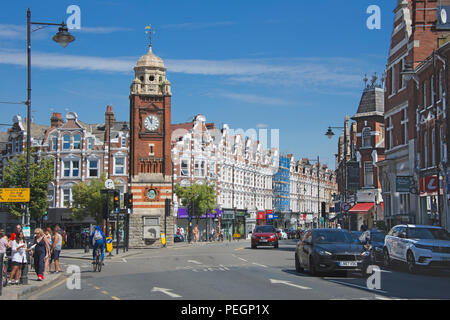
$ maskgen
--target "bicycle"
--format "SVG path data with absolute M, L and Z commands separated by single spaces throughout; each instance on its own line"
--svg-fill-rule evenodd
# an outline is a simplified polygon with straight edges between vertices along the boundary
M 95 251 L 95 260 L 93 264 L 93 271 L 95 272 L 97 269 L 100 273 L 102 268 L 101 253 L 99 248 L 98 247 Z

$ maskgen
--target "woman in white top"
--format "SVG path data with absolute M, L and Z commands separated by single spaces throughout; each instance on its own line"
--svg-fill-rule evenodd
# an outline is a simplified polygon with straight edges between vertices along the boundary
M 11 254 L 12 266 L 12 270 L 10 274 L 9 283 L 12 284 L 19 284 L 19 281 L 23 264 L 27 263 L 26 256 L 26 244 L 24 241 L 24 236 L 21 230 L 16 236 L 15 240 L 11 241 L 11 247 L 12 251 Z M 15 281 L 13 281 L 14 275 L 15 277 Z

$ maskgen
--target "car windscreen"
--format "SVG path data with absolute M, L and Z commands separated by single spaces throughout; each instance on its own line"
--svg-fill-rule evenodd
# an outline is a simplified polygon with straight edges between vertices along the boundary
M 376 242 L 384 242 L 385 236 L 385 234 L 381 232 L 373 232 L 375 233 L 371 233 L 371 241 Z
M 260 226 L 256 227 L 254 232 L 257 233 L 268 233 L 275 232 L 274 228 L 271 226 Z
M 436 240 L 450 240 L 450 236 L 448 232 L 447 231 L 442 229 L 426 228 L 408 228 L 408 232 L 407 237 L 410 239 L 415 239 Z
M 354 243 L 354 239 L 351 235 L 350 233 L 343 231 L 318 231 L 313 235 L 314 241 L 314 242 L 319 244 L 332 243 Z

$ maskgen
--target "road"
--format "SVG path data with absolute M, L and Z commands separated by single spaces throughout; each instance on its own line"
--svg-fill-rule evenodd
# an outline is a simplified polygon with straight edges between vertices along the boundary
M 381 272 L 381 290 L 369 290 L 366 285 L 366 280 L 358 274 L 311 276 L 307 273 L 296 273 L 294 266 L 294 253 L 296 240 L 282 240 L 279 249 L 267 248 L 250 249 L 250 241 L 216 243 L 186 247 L 146 250 L 141 254 L 121 259 L 105 260 L 105 265 L 101 273 L 93 273 L 88 260 L 68 259 L 60 260 L 66 266 L 73 264 L 81 267 L 81 289 L 68 290 L 65 280 L 28 298 L 48 300 L 56 299 L 69 300 L 154 300 L 169 299 L 192 300 L 314 300 L 318 299 L 333 300 L 445 299 L 450 299 L 450 273 L 439 273 L 435 274 L 423 273 L 416 275 L 409 274 L 400 266 Z

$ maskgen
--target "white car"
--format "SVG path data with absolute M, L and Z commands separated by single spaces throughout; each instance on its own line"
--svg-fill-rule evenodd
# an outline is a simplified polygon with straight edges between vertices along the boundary
M 407 264 L 409 272 L 414 273 L 419 267 L 440 268 L 444 268 L 450 270 L 450 234 L 444 229 L 440 227 L 423 225 L 398 225 L 393 227 L 386 237 L 383 250 L 384 254 L 384 265 L 389 266 L 393 260 L 402 262 Z

